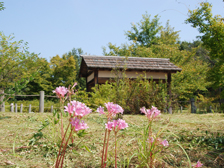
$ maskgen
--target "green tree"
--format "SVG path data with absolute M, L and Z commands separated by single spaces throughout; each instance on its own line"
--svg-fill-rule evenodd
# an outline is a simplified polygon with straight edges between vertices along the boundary
M 136 44 L 140 44 L 140 45 L 149 47 L 150 45 L 155 44 L 158 42 L 158 34 L 162 28 L 162 26 L 160 26 L 159 19 L 158 15 L 154 16 L 154 17 L 151 21 L 150 19 L 150 15 L 148 15 L 147 13 L 141 16 L 144 18 L 138 23 L 135 25 L 136 24 L 132 23 L 131 31 L 127 31 L 125 34 L 128 38 L 128 40 L 136 41 L 135 45 Z
M 50 65 L 50 66 L 52 70 L 52 84 L 53 88 L 55 88 L 59 86 L 63 86 L 67 87 L 70 85 L 74 84 L 75 81 L 76 83 L 76 73 L 77 75 L 76 68 L 76 62 L 73 56 L 68 57 L 65 55 L 62 56 L 62 59 L 60 56 L 56 55 L 55 57 L 51 58 Z
M 38 65 L 39 65 L 39 71 L 36 75 L 34 79 L 35 80 L 30 81 L 27 85 L 27 87 L 23 89 L 24 94 L 32 95 L 35 94 L 39 94 L 39 91 L 45 91 L 45 94 L 50 95 L 52 94 L 52 90 L 56 89 L 54 87 L 53 89 L 52 82 L 53 82 L 52 78 L 52 69 L 50 68 L 50 64 L 47 60 L 43 58 L 38 58 L 35 64 Z
M 127 44 L 119 46 L 114 45 L 109 42 L 109 52 L 106 52 L 106 49 L 104 47 L 104 54 L 107 55 L 130 56 L 157 58 L 169 58 L 171 62 L 178 66 L 178 67 L 182 68 L 182 72 L 178 73 L 172 75 L 172 84 L 173 94 L 180 99 L 189 100 L 192 96 L 196 95 L 200 92 L 206 91 L 209 83 L 206 79 L 206 74 L 208 70 L 208 64 L 195 56 L 197 52 L 197 48 L 191 48 L 191 50 L 180 50 L 180 44 L 178 43 L 179 37 L 179 32 L 174 30 L 167 21 L 166 27 L 160 27 L 160 30 L 157 34 L 156 38 L 157 42 L 149 45 L 142 45 L 134 44 L 138 41 L 135 41 L 130 45 Z M 145 24 L 143 19 L 140 23 L 145 26 Z M 142 29 L 137 30 L 135 31 L 138 32 Z M 146 23 L 149 21 L 145 19 Z M 134 35 L 137 36 L 138 34 Z
M 75 81 L 79 82 L 78 83 L 79 88 L 81 89 L 85 89 L 86 87 L 86 83 L 85 79 L 81 78 L 79 78 L 79 74 L 81 62 L 82 61 L 81 54 L 83 54 L 83 50 L 80 48 L 73 48 L 72 50 L 67 53 L 63 55 L 64 57 L 68 58 L 72 56 L 75 60 L 76 66 L 75 64 L 76 70 L 76 76 Z
M 4 2 L 0 2 L 0 11 L 5 9 L 4 4 Z
M 1 101 L 2 102 L 4 98 L 3 93 L 8 93 L 12 94 L 14 92 L 18 93 L 28 82 L 34 74 L 38 72 L 38 68 L 40 68 L 35 63 L 38 58 L 38 54 L 30 53 L 28 50 L 27 43 L 25 43 L 21 40 L 22 41 L 13 41 L 13 36 L 11 35 L 7 37 L 1 31 L 0 34 L 0 86 Z
M 212 13 L 212 5 L 208 3 L 201 3 L 199 8 L 195 9 L 196 10 L 189 11 L 189 17 L 186 21 L 186 23 L 191 23 L 194 28 L 198 28 L 198 31 L 203 35 L 199 36 L 199 37 L 203 43 L 203 44 L 209 52 L 210 59 L 211 59 L 213 63 L 211 68 L 208 73 L 208 80 L 212 82 L 212 87 L 216 89 L 217 88 L 223 88 L 224 86 L 224 33 L 224 18 L 219 15 L 213 16 Z M 220 97 L 224 98 L 224 91 L 223 90 Z

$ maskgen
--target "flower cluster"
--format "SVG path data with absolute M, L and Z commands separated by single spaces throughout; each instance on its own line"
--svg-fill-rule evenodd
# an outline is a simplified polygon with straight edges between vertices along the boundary
M 81 118 L 88 114 L 92 112 L 92 110 L 83 103 L 82 103 L 78 101 L 71 101 L 71 103 L 68 103 L 67 106 L 64 106 L 65 110 L 63 111 L 67 111 L 71 116 L 72 117 L 76 117 Z
M 145 114 L 150 121 L 154 119 L 159 115 L 161 114 L 160 110 L 159 110 L 155 107 L 153 105 L 151 109 L 147 109 L 144 107 L 141 108 L 140 111 Z
M 76 132 L 80 130 L 86 129 L 88 128 L 87 124 L 80 120 L 83 117 L 88 114 L 92 112 L 92 110 L 83 103 L 82 103 L 78 101 L 71 101 L 71 102 L 66 105 L 68 106 L 64 106 L 65 110 L 63 111 L 67 111 L 70 114 L 71 118 L 70 117 L 70 122 L 72 126 Z
M 75 132 L 79 132 L 77 131 L 82 130 L 89 128 L 85 122 L 84 124 L 84 121 L 79 120 L 81 119 L 75 118 L 76 119 L 72 118 L 70 124 L 71 122 L 72 127 L 73 127 Z
M 58 88 L 57 86 L 55 90 L 53 90 L 53 93 L 56 93 L 57 97 L 60 98 L 65 96 L 65 95 L 68 91 L 68 89 L 63 86 L 59 86 Z
M 166 139 L 162 141 L 159 137 L 158 139 L 157 137 L 156 142 L 153 137 L 151 137 L 148 139 L 149 143 L 153 143 L 154 141 L 158 144 L 165 146 L 163 147 L 168 147 L 169 145 L 168 141 Z
M 113 117 L 117 115 L 116 114 L 120 113 L 123 114 L 123 110 L 124 111 L 122 107 L 117 104 L 115 104 L 112 102 L 107 102 L 109 103 L 105 103 L 105 105 L 107 109 L 108 113 L 107 114 L 107 116 L 109 120 Z M 106 114 L 104 111 L 104 108 L 100 106 L 101 107 L 97 108 L 97 112 L 99 112 L 101 114 Z
M 119 119 L 118 120 L 108 121 L 107 125 L 106 123 L 105 126 L 106 124 L 106 129 L 110 131 L 113 130 L 114 132 L 118 132 L 119 130 L 124 129 L 128 127 L 128 124 L 124 121 L 126 120 Z

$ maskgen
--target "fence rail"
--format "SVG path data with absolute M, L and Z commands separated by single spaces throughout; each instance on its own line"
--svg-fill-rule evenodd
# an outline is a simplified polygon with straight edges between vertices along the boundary
M 23 104 L 20 105 L 20 110 L 21 114 L 23 112 L 23 108 L 27 107 L 29 108 L 28 112 L 31 113 L 31 111 L 32 107 L 39 107 L 39 112 L 43 113 L 44 112 L 44 108 L 51 108 L 51 111 L 52 113 L 54 108 L 53 105 L 50 107 L 44 107 L 44 97 L 48 97 L 57 98 L 57 96 L 46 95 L 45 96 L 44 91 L 40 91 L 40 94 L 38 95 L 18 95 L 12 94 L 12 96 L 19 96 L 32 97 L 36 96 L 37 98 L 39 95 L 39 106 L 35 106 L 31 106 L 31 104 L 28 106 L 23 106 Z M 18 107 L 16 103 L 14 107 L 14 104 L 13 103 L 9 105 L 5 105 L 5 103 L 4 101 L 1 105 L 0 103 L 0 112 L 5 112 L 5 108 L 6 106 L 10 106 L 10 111 L 12 112 L 16 111 L 14 112 L 18 112 Z M 11 95 L 9 94 L 3 94 L 6 95 Z

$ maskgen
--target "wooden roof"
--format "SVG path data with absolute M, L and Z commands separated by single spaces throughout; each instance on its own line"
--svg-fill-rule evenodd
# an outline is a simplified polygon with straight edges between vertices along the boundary
M 174 73 L 182 70 L 168 60 L 170 59 L 162 58 L 155 58 L 135 57 L 114 56 L 99 56 L 81 55 L 82 59 L 82 61 L 80 69 L 80 77 L 86 77 L 88 72 L 88 70 L 99 69 L 108 69 L 110 70 L 116 68 L 123 69 L 124 67 L 128 70 L 145 71 L 164 71 Z

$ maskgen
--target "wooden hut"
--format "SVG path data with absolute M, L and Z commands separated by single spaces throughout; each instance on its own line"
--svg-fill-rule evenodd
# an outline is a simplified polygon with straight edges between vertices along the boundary
M 91 88 L 98 84 L 104 84 L 107 80 L 115 78 L 116 75 L 111 70 L 118 69 L 122 70 L 125 69 L 125 76 L 129 78 L 137 78 L 137 76 L 142 75 L 146 76 L 149 79 L 153 79 L 153 81 L 163 80 L 164 82 L 167 81 L 168 93 L 171 94 L 171 74 L 182 70 L 168 60 L 167 58 L 153 58 L 135 57 L 113 56 L 99 56 L 81 55 L 82 59 L 79 75 L 81 77 L 86 77 L 86 83 L 87 91 L 91 91 Z

